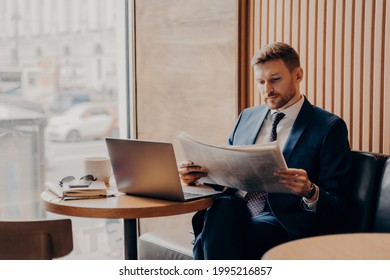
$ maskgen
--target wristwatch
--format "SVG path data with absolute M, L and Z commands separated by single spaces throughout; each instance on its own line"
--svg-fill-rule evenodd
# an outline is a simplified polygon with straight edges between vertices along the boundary
M 312 181 L 311 183 L 311 187 L 309 193 L 305 196 L 303 196 L 307 199 L 310 199 L 315 195 L 316 191 L 316 187 L 314 183 Z

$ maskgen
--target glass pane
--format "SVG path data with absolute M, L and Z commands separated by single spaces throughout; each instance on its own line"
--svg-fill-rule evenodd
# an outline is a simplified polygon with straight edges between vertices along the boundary
M 0 184 L 0 219 L 6 220 L 21 219 L 56 218 L 58 215 L 46 212 L 40 207 L 40 194 L 44 189 L 45 181 L 57 183 L 61 178 L 70 175 L 77 177 L 83 176 L 83 158 L 91 156 L 108 156 L 104 139 L 108 136 L 118 137 L 119 133 L 118 119 L 117 56 L 116 34 L 118 30 L 117 19 L 118 13 L 125 12 L 117 6 L 122 1 L 100 0 L 92 1 L 82 0 L 0 0 Z M 122 258 L 122 226 L 119 220 L 72 218 L 74 227 L 75 241 L 75 250 L 68 258 L 84 258 L 95 259 Z

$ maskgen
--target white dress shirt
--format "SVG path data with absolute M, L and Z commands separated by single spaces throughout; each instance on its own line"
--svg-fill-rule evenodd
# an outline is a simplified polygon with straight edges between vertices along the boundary
M 266 143 L 270 134 L 271 134 L 272 124 L 273 121 L 271 117 L 275 112 L 283 112 L 285 115 L 277 125 L 277 141 L 279 146 L 281 150 L 283 150 L 292 127 L 303 105 L 304 101 L 304 97 L 302 96 L 296 103 L 285 109 L 280 111 L 276 110 L 271 110 L 269 114 L 266 117 L 257 139 L 256 144 Z

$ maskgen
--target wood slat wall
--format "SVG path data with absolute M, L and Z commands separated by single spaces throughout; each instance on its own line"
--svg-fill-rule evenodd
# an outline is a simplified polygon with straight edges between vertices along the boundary
M 345 120 L 349 129 L 351 145 L 353 149 L 390 154 L 390 3 L 386 0 L 320 0 L 316 1 L 308 0 L 250 0 L 248 6 L 248 27 L 250 31 L 248 39 L 248 56 L 252 55 L 255 50 L 268 43 L 275 41 L 283 41 L 292 45 L 299 52 L 305 73 L 305 78 L 301 85 L 301 89 L 312 103 L 337 114 Z M 248 75 L 249 92 L 245 106 L 260 105 L 261 101 L 254 85 L 252 69 L 247 69 Z

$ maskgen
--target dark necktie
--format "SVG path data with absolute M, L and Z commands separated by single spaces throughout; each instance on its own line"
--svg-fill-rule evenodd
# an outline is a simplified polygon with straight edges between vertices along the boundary
M 255 192 L 251 193 L 247 193 L 244 199 L 247 201 L 247 205 L 253 217 L 263 211 L 266 203 L 267 193 L 258 192 Z M 271 116 L 273 120 L 271 128 L 271 133 L 269 137 L 269 142 L 272 142 L 277 140 L 277 126 L 278 124 L 285 115 L 285 114 L 280 112 L 276 112 Z
M 280 112 L 274 112 L 272 116 L 273 120 L 271 133 L 269 138 L 269 142 L 272 142 L 277 140 L 277 126 L 281 120 L 285 115 L 284 113 Z

